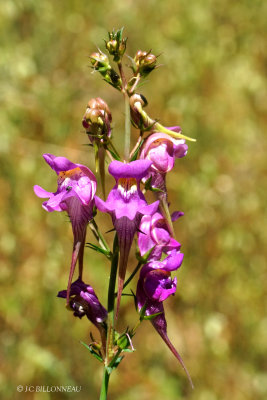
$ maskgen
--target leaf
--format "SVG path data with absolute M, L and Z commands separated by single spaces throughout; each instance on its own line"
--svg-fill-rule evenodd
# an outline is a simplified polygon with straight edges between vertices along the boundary
M 141 321 L 144 319 L 147 306 L 147 305 L 146 301 L 145 303 L 141 309 L 139 314 L 140 320 Z
M 144 139 L 142 139 L 140 143 L 134 153 L 133 156 L 132 156 L 130 161 L 135 161 L 137 159 L 138 153 L 144 141 Z
M 110 153 L 114 159 L 119 161 L 122 159 L 120 159 L 119 155 L 117 155 L 114 151 L 110 149 L 111 148 L 107 146 L 107 148 Z
M 88 345 L 85 343 L 81 341 L 80 342 L 83 346 L 84 344 L 84 348 L 85 346 L 88 351 L 89 349 L 89 351 L 98 361 L 103 362 L 103 358 Z
M 160 192 L 164 193 L 164 191 L 158 188 L 155 188 L 151 186 L 151 182 L 152 178 L 151 176 L 145 183 L 145 189 L 148 190 L 152 191 L 153 192 Z
M 124 357 L 125 356 L 119 356 L 119 358 L 116 354 L 112 360 L 111 360 L 110 364 L 106 367 L 109 374 L 111 374 L 112 371 L 117 368 L 120 363 Z
M 139 250 L 136 254 L 136 256 L 137 260 L 143 264 L 146 264 L 148 260 L 156 245 L 154 246 L 150 249 L 142 256 L 141 257 Z
M 164 312 L 159 312 L 154 314 L 148 315 L 149 316 L 144 315 L 143 320 L 151 320 L 155 318 L 157 316 L 163 313 Z
M 95 251 L 103 254 L 107 256 L 107 258 L 111 259 L 112 255 L 112 253 L 111 252 L 100 247 L 96 245 L 89 242 L 87 242 L 85 247 L 87 247 Z

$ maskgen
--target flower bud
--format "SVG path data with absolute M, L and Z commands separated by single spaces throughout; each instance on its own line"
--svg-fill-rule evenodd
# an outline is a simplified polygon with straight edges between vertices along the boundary
M 122 38 L 122 34 L 123 28 L 116 31 L 112 30 L 114 31 L 108 33 L 109 39 L 110 40 L 106 42 L 106 47 L 110 55 L 112 55 L 115 62 L 118 62 L 122 57 L 126 49 L 126 44 L 127 38 Z
M 140 103 L 142 107 L 145 107 L 148 103 L 146 99 L 143 95 L 139 94 L 135 94 L 131 96 L 129 101 L 130 103 L 131 108 L 136 109 L 135 105 L 136 103 Z
M 87 123 L 92 124 L 97 124 L 102 126 L 103 125 L 102 114 L 100 110 L 87 108 L 86 112 L 84 116 L 84 120 L 85 119 Z
M 110 54 L 114 55 L 116 53 L 118 45 L 118 42 L 115 40 L 111 40 L 106 43 L 106 47 Z
M 136 72 L 140 73 L 143 77 L 149 74 L 156 66 L 157 61 L 157 57 L 151 53 L 149 52 L 138 50 L 134 58 Z
M 149 118 L 149 117 L 143 109 L 148 103 L 146 99 L 143 95 L 137 94 L 135 94 L 130 97 L 129 103 L 130 101 L 131 113 L 131 118 L 136 127 L 142 131 L 152 128 L 154 121 Z
M 92 66 L 97 70 L 102 69 L 107 70 L 111 68 L 110 66 L 108 56 L 101 52 L 95 52 L 90 55 L 90 57 Z
M 86 110 L 82 120 L 82 124 L 86 130 L 86 134 L 100 136 L 105 135 L 110 138 L 111 132 L 111 128 L 110 124 L 112 120 L 112 116 L 110 110 L 108 106 L 104 100 L 98 97 L 99 98 L 93 98 L 88 102 Z
M 91 109 L 94 109 L 99 110 L 103 112 L 102 115 L 106 114 L 107 117 L 110 122 L 112 121 L 112 116 L 109 108 L 107 104 L 104 100 L 99 97 L 97 98 L 92 98 L 88 103 L 87 107 Z

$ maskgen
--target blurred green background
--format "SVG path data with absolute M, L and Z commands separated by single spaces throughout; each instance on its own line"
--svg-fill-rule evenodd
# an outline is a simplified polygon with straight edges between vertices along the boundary
M 42 153 L 49 152 L 93 167 L 93 157 L 80 123 L 88 100 L 93 97 L 102 96 L 109 105 L 113 115 L 114 141 L 120 148 L 123 134 L 123 105 L 120 94 L 103 82 L 98 74 L 91 74 L 88 56 L 98 46 L 104 51 L 103 39 L 107 37 L 106 31 L 125 26 L 125 35 L 129 37 L 127 53 L 133 56 L 137 50 L 153 50 L 162 66 L 152 73 L 142 91 L 149 101 L 148 112 L 165 125 L 181 125 L 185 134 L 197 138 L 197 143 L 190 143 L 187 157 L 178 161 L 168 180 L 172 210 L 184 210 L 185 216 L 174 225 L 185 256 L 183 267 L 178 271 L 178 294 L 165 303 L 170 338 L 181 353 L 195 383 L 195 391 L 191 390 L 183 371 L 148 322 L 144 322 L 134 338 L 135 353 L 128 355 L 111 378 L 110 399 L 123 400 L 176 400 L 267 399 L 266 342 L 267 323 L 265 299 L 267 222 L 266 201 L 266 160 L 267 84 L 266 1 L 172 0 L 129 0 L 74 1 L 3 0 L 0 9 L 1 53 L 0 57 L 1 195 L 0 199 L 1 209 L 0 321 L 1 325 L 0 384 L 3 399 L 98 399 L 102 367 L 80 344 L 79 339 L 88 342 L 90 329 L 95 332 L 85 319 L 77 320 L 65 309 L 63 301 L 56 298 L 57 291 L 66 287 L 72 244 L 71 228 L 64 213 L 46 213 L 32 190 L 34 183 L 53 191 L 56 187 L 56 177 L 42 159 Z M 104 303 L 110 268 L 99 255 L 86 250 L 85 280 L 92 284 Z M 83 387 L 79 393 L 64 394 L 34 393 L 17 393 L 16 385 L 77 385 Z M 132 301 L 123 300 L 122 324 L 132 324 L 136 317 Z M 109 216 L 99 218 L 104 230 L 112 228 Z M 88 231 L 87 240 L 93 240 Z

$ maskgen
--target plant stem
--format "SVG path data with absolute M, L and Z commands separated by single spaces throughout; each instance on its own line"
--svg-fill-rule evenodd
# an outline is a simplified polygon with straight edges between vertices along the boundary
M 125 104 L 125 136 L 124 155 L 125 161 L 129 161 L 130 146 L 131 130 L 131 126 L 130 109 L 129 100 L 127 92 L 127 83 L 122 66 L 121 59 L 118 63 L 118 67 L 122 81 L 122 92 L 124 96 Z
M 105 368 L 104 367 L 104 372 L 103 374 L 101 390 L 99 400 L 105 400 L 107 399 L 108 387 L 110 374 L 109 374 L 107 369 Z
M 103 376 L 100 396 L 99 400 L 107 400 L 108 385 L 110 376 L 110 372 L 108 372 L 108 366 L 113 355 L 114 328 L 114 315 L 115 293 L 115 289 L 117 273 L 119 254 L 118 238 L 117 233 L 114 238 L 110 277 L 109 283 L 108 294 L 108 307 L 107 305 L 108 311 L 107 329 L 106 340 L 106 354 L 104 370 Z
M 124 152 L 125 160 L 128 161 L 129 161 L 130 146 L 131 130 L 131 129 L 130 108 L 128 96 L 125 94 L 124 93 L 125 101 L 125 143 Z
M 112 352 L 114 333 L 114 313 L 115 295 L 115 291 L 117 272 L 119 255 L 118 246 L 118 237 L 116 233 L 114 240 L 113 247 L 113 253 L 111 265 L 111 269 L 110 276 L 108 292 L 108 307 L 107 305 L 108 310 L 107 333 L 106 356 L 105 365 L 107 366 L 109 363 L 111 355 L 112 357 Z
M 115 289 L 117 272 L 118 262 L 119 257 L 118 246 L 118 237 L 116 233 L 114 240 L 113 247 L 113 255 L 112 259 L 110 276 L 108 292 L 108 313 L 113 313 L 114 315 L 115 293 Z

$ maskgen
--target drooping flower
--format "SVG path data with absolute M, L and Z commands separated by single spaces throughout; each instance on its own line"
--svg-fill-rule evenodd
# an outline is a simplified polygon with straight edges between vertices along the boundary
M 181 246 L 179 242 L 178 242 L 172 237 L 165 219 L 162 214 L 158 212 L 153 215 L 146 215 L 142 217 L 139 229 L 138 236 L 138 244 L 141 256 L 145 255 L 149 250 L 153 249 L 149 257 L 150 261 L 152 259 L 157 260 L 161 258 L 163 252 L 167 254 L 174 249 L 179 250 Z M 174 212 L 172 218 L 172 222 L 178 218 L 184 214 L 181 212 Z
M 116 179 L 116 184 L 109 194 L 106 202 L 95 196 L 95 202 L 97 207 L 100 211 L 109 213 L 111 215 L 114 227 L 118 235 L 120 251 L 117 305 L 117 316 L 126 272 L 128 258 L 134 235 L 139 228 L 140 221 L 143 215 L 147 215 L 154 214 L 158 207 L 158 201 L 148 205 L 140 189 L 140 181 L 147 173 L 151 165 L 151 161 L 147 160 L 137 160 L 129 163 L 125 163 L 117 161 L 111 162 L 109 166 L 109 173 Z
M 148 136 L 141 148 L 140 159 L 147 159 L 152 162 L 151 167 L 147 175 L 144 179 L 146 180 L 151 178 L 151 186 L 155 188 L 161 189 L 166 194 L 166 186 L 165 181 L 166 173 L 170 171 L 174 167 L 175 159 L 184 157 L 187 153 L 188 147 L 185 143 L 185 139 L 176 139 L 165 133 L 157 132 Z M 173 127 L 168 127 L 169 130 L 180 133 L 181 129 L 178 125 Z
M 180 355 L 171 342 L 167 334 L 167 324 L 164 310 L 163 301 L 167 299 L 170 295 L 174 295 L 176 291 L 177 280 L 171 278 L 171 271 L 178 269 L 182 263 L 183 255 L 177 251 L 173 250 L 168 257 L 166 257 L 164 261 L 152 261 L 142 267 L 138 281 L 136 294 L 137 306 L 140 312 L 145 306 L 145 315 L 153 317 L 150 320 L 153 326 L 182 366 L 187 375 L 192 387 L 193 385 L 190 375 Z
M 74 312 L 74 316 L 81 318 L 85 315 L 94 325 L 98 326 L 102 323 L 107 319 L 107 311 L 102 305 L 99 301 L 92 287 L 81 280 L 79 277 L 76 281 L 71 284 L 70 293 L 70 301 L 69 303 L 70 307 Z M 67 290 L 63 290 L 58 293 L 57 297 L 66 298 L 67 296 Z
M 72 226 L 74 238 L 72 258 L 68 283 L 67 296 L 67 304 L 69 301 L 70 288 L 77 260 L 79 259 L 79 277 L 82 278 L 83 262 L 83 256 L 87 224 L 90 219 L 92 219 L 93 213 L 94 197 L 96 190 L 97 183 L 94 175 L 89 168 L 83 165 L 74 163 L 63 157 L 57 157 L 51 154 L 43 154 L 45 160 L 56 173 L 58 177 L 58 187 L 55 193 L 47 191 L 37 185 L 34 186 L 34 191 L 37 196 L 41 198 L 50 198 L 41 205 L 47 212 L 57 211 L 65 211 L 68 213 Z

